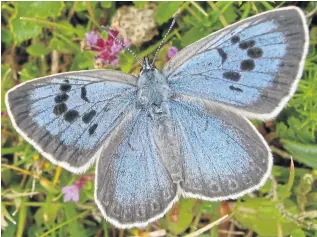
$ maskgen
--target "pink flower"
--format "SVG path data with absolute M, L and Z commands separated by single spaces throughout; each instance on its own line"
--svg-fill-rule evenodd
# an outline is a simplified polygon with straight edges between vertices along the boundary
M 118 66 L 119 64 L 118 56 L 119 54 L 124 48 L 118 43 L 115 40 L 112 36 L 108 35 L 107 40 L 102 39 L 100 35 L 94 31 L 92 31 L 85 34 L 88 47 L 87 48 L 84 44 L 83 48 L 98 52 L 97 56 L 95 58 L 95 67 L 101 67 L 109 65 L 114 66 Z M 126 46 L 130 46 L 131 42 L 130 40 L 124 40 L 123 43 Z M 119 32 L 114 30 L 109 31 L 116 37 L 118 36 Z
M 114 54 L 118 54 L 121 50 L 122 46 L 119 44 L 114 43 L 111 47 L 111 53 Z
M 98 34 L 94 31 L 91 31 L 85 34 L 87 42 L 89 46 L 95 45 L 97 44 L 97 40 L 100 39 L 100 35 Z
M 73 183 L 73 184 L 69 186 L 65 186 L 62 190 L 63 195 L 64 193 L 64 199 L 63 197 L 64 202 L 72 201 L 74 202 L 78 202 L 79 200 L 79 193 L 81 189 L 88 180 L 91 180 L 91 176 L 86 176 L 82 177 L 77 181 Z
M 64 195 L 64 202 L 72 201 L 74 202 L 78 202 L 79 200 L 79 192 L 80 190 L 77 185 L 74 184 L 70 186 L 65 186 L 62 190 L 62 191 Z
M 177 54 L 178 50 L 175 46 L 171 46 L 168 50 L 167 57 L 166 61 L 168 61 L 174 56 Z

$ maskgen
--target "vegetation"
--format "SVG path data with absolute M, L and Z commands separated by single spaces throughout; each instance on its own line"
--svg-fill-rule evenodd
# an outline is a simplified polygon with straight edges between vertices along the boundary
M 151 2 L 59 2 L 39 1 L 37 2 L 1 2 L 2 19 L 1 32 L 2 59 L 1 64 L 1 108 L 2 120 L 1 191 L 2 207 L 1 211 L 2 237 L 43 236 L 61 237 L 66 236 L 82 237 L 93 236 L 184 236 L 195 231 L 229 213 L 229 218 L 218 226 L 206 231 L 202 236 L 270 236 L 317 237 L 317 47 L 316 2 Z M 114 29 L 118 20 L 127 24 L 119 30 L 121 36 L 131 41 L 133 50 L 141 59 L 146 55 L 154 55 L 156 49 L 169 26 L 174 13 L 180 8 L 181 14 L 158 56 L 157 67 L 161 68 L 168 58 L 168 51 L 171 46 L 181 49 L 193 42 L 211 33 L 235 22 L 265 11 L 295 4 L 304 10 L 310 25 L 310 47 L 303 76 L 295 95 L 275 121 L 265 122 L 255 122 L 259 130 L 269 143 L 274 155 L 274 165 L 272 177 L 260 190 L 237 200 L 218 202 L 208 202 L 192 199 L 181 199 L 168 213 L 165 217 L 144 229 L 118 230 L 103 219 L 94 201 L 93 168 L 84 175 L 75 175 L 52 164 L 41 156 L 34 148 L 19 136 L 13 128 L 7 114 L 3 96 L 7 90 L 20 83 L 34 78 L 59 72 L 89 69 L 96 67 L 116 68 L 125 72 L 138 74 L 141 68 L 129 52 L 119 49 L 110 61 L 98 60 L 98 50 L 93 50 L 85 34 L 95 29 L 103 39 L 107 39 L 107 34 L 101 30 L 101 25 L 110 25 Z M 73 187 L 77 186 L 79 193 L 79 202 L 75 197 L 67 196 L 67 187 Z M 132 16 L 136 13 L 149 19 L 141 21 Z

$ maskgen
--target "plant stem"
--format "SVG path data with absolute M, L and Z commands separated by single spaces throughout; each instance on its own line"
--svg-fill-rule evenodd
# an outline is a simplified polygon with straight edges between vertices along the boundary
M 81 213 L 70 219 L 54 227 L 48 231 L 38 237 L 43 237 L 47 236 L 51 233 L 58 229 L 59 229 L 64 226 L 77 219 L 84 217 L 90 213 L 90 211 L 86 211 L 86 212 Z
M 60 24 L 53 22 L 49 22 L 51 21 L 36 18 L 24 17 L 20 17 L 21 20 L 32 22 L 38 24 L 46 25 L 54 27 L 68 31 L 72 32 L 76 31 L 74 29 L 66 26 L 62 24 Z
M 214 2 L 208 1 L 208 3 L 213 10 L 219 13 L 219 19 L 221 22 L 223 26 L 227 26 L 228 24 L 225 18 L 219 9 Z

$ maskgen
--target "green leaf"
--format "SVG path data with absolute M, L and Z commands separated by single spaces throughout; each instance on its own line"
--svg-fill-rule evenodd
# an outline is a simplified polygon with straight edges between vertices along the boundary
M 17 225 L 8 220 L 5 220 L 7 223 L 9 225 L 5 227 L 4 231 L 1 232 L 1 236 L 4 237 L 16 237 L 16 235 L 15 234 L 17 229 Z M 2 219 L 2 224 L 4 224 L 4 219 L 3 221 Z M 3 208 L 2 209 L 3 211 Z
M 295 134 L 293 130 L 288 128 L 283 122 L 277 124 L 277 129 L 276 127 L 278 135 L 278 136 L 282 138 L 295 139 Z
M 77 53 L 74 58 L 73 61 L 72 65 L 70 69 L 70 71 L 80 70 L 89 69 L 93 68 L 94 58 L 94 53 L 86 51 L 82 53 Z
M 27 51 L 31 56 L 38 57 L 45 55 L 51 52 L 50 48 L 45 45 L 44 43 L 38 42 L 39 43 L 35 43 L 31 45 L 26 49 Z
M 71 51 L 65 42 L 59 39 L 54 37 L 54 38 L 51 39 L 49 44 L 49 48 L 53 50 L 56 50 L 63 53 L 70 53 Z
M 291 236 L 294 237 L 305 237 L 306 236 L 304 231 L 300 229 L 295 229 L 297 230 L 293 230 Z
M 144 8 L 148 2 L 144 1 L 133 1 L 134 6 L 137 8 Z
M 315 145 L 305 144 L 288 140 L 284 139 L 280 140 L 284 143 L 284 146 L 287 151 L 294 156 L 294 160 L 316 169 L 317 167 L 317 145 Z
M 87 235 L 85 230 L 77 219 L 68 223 L 69 231 L 69 235 L 67 236 L 76 237 L 86 237 Z M 69 220 L 74 217 L 78 214 L 76 210 L 75 205 L 73 202 L 66 202 L 65 204 L 64 202 L 64 207 L 66 218 Z
M 157 10 L 156 8 L 155 18 L 158 24 L 161 25 L 166 22 L 173 17 L 182 3 L 183 2 L 174 2 L 162 1 L 164 2 L 159 2 L 158 5 Z
M 196 199 L 186 199 L 182 198 L 178 203 L 173 206 L 172 210 L 169 211 L 166 216 L 166 221 L 167 229 L 173 233 L 174 235 L 178 235 L 182 233 L 188 228 L 192 221 L 194 213 L 192 211 L 194 206 L 196 202 Z M 176 207 L 176 211 L 174 211 L 175 209 Z
M 63 21 L 59 21 L 58 24 L 62 26 L 62 28 L 60 27 L 61 28 L 56 27 L 56 31 L 57 31 L 63 35 L 66 36 L 71 36 L 75 33 L 77 34 L 79 31 L 81 34 L 82 30 L 83 29 L 79 28 L 76 30 L 72 24 L 69 21 L 65 20 L 61 20 Z M 71 37 L 67 37 L 70 41 L 71 41 Z
M 18 18 L 17 18 L 10 20 L 10 26 L 12 34 L 16 44 L 19 44 L 26 40 L 33 38 L 39 35 L 41 35 L 40 34 L 42 30 L 42 26 L 29 22 L 23 21 Z
M 32 224 L 34 225 L 29 225 L 27 231 L 28 236 L 39 236 L 39 233 L 37 233 L 41 231 L 40 230 L 36 224 Z
M 45 18 L 50 17 L 54 18 L 60 16 L 62 11 L 64 7 L 64 3 L 61 1 L 37 1 L 33 2 L 16 2 L 16 7 L 18 11 L 18 13 L 17 17 L 24 16 L 24 17 Z
M 19 73 L 20 77 L 22 80 L 23 81 L 30 80 L 28 79 L 33 79 L 39 76 L 39 73 L 38 66 L 32 61 L 25 63 L 22 68 L 22 69 Z
M 78 1 L 76 5 L 75 12 L 79 12 L 87 10 L 86 2 L 84 1 Z M 88 2 L 90 3 L 92 9 L 95 9 L 96 5 L 99 2 L 93 1 Z M 109 2 L 107 1 L 101 1 L 104 2 Z
M 104 8 L 111 8 L 113 3 L 114 2 L 108 1 L 101 1 L 101 7 Z
M 83 192 L 90 200 L 94 199 L 94 189 L 93 185 L 91 181 L 87 181 L 89 182 L 86 182 L 82 190 L 82 194 Z
M 70 38 L 70 37 L 64 35 L 57 32 L 55 32 L 55 36 L 59 39 L 63 41 L 67 46 L 65 47 L 69 48 L 70 51 L 75 53 L 79 53 L 80 51 L 80 49 L 79 44 L 74 43 Z
M 77 25 L 75 29 L 75 33 L 76 33 L 78 37 L 83 38 L 84 38 L 86 33 L 87 33 L 87 29 L 84 29 L 86 28 L 82 25 Z
M 144 8 L 148 2 L 144 1 L 133 1 L 134 6 L 137 8 Z
M 120 67 L 122 71 L 127 73 L 130 72 L 131 69 L 133 65 L 135 59 L 134 59 L 133 55 L 127 52 L 124 52 L 119 54 L 119 61 Z
M 295 223 L 283 217 L 276 206 L 276 203 L 265 199 L 258 198 L 256 199 L 249 199 L 240 205 L 235 215 L 235 219 L 245 228 L 255 231 L 259 236 L 276 237 L 278 233 L 277 232 L 277 226 L 279 222 L 284 236 L 289 236 L 293 230 L 297 227 Z M 284 203 L 285 208 L 290 212 L 294 214 L 298 213 L 297 207 L 293 201 L 286 199 Z
M 200 39 L 209 34 L 210 33 L 203 28 L 197 28 L 195 27 L 185 33 L 182 39 L 182 43 L 183 47 L 184 47 Z
M 75 12 L 79 12 L 87 10 L 86 7 L 86 5 L 84 1 L 79 1 L 75 3 L 74 1 L 74 6 L 76 3 Z
M 297 118 L 293 116 L 292 116 L 288 118 L 287 122 L 288 126 L 287 126 L 282 122 L 277 124 L 277 132 L 279 136 L 281 139 L 294 140 L 304 143 L 313 143 L 315 142 L 315 138 L 308 127 L 303 128 L 302 125 L 305 121 Z
M 178 39 L 173 39 L 172 41 L 172 45 L 179 49 L 179 50 L 182 49 L 182 40 Z
M 313 40 L 317 40 L 317 27 L 315 26 L 316 27 L 312 27 L 312 29 L 310 31 L 310 39 Z
M 11 31 L 16 44 L 19 44 L 24 41 L 33 38 L 37 36 L 41 33 L 42 29 L 41 25 L 30 22 L 25 21 L 20 19 L 20 17 L 44 18 L 50 17 L 54 18 L 60 16 L 61 13 L 64 7 L 64 3 L 55 1 L 48 2 L 42 1 L 43 2 L 37 1 L 39 2 L 15 2 L 16 9 L 15 13 L 9 22 Z
M 58 214 L 62 207 L 62 205 L 58 203 L 56 203 L 48 202 L 48 203 L 37 210 L 34 217 L 35 220 L 37 225 L 39 226 L 43 224 L 45 222 L 49 224 L 50 224 L 54 223 L 56 218 L 57 218 L 57 214 Z
M 2 28 L 4 29 L 1 29 L 1 42 L 3 42 L 4 43 L 6 48 L 10 47 L 10 46 L 13 42 L 13 37 L 10 31 L 6 29 Z

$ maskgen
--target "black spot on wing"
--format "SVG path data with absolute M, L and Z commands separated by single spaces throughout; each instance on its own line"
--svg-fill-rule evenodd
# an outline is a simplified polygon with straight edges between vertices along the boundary
M 248 60 L 243 60 L 240 65 L 241 70 L 246 71 L 250 71 L 254 69 L 255 65 L 254 60 L 250 59 L 246 59 Z
M 60 85 L 60 90 L 63 92 L 67 92 L 71 90 L 71 85 L 66 83 L 64 83 Z
M 89 102 L 89 99 L 87 97 L 87 92 L 86 87 L 81 87 L 81 98 L 86 101 Z
M 67 105 L 64 103 L 60 103 L 58 105 L 57 103 L 54 107 L 53 112 L 55 115 L 60 115 L 67 111 Z
M 208 118 L 205 122 L 204 132 L 206 132 L 208 129 L 209 125 L 209 121 Z
M 244 50 L 254 46 L 255 45 L 255 41 L 254 40 L 250 40 L 248 41 L 244 41 L 239 44 L 240 49 L 243 49 Z
M 78 111 L 74 110 L 70 110 L 66 112 L 64 116 L 65 121 L 69 122 L 73 122 L 79 115 Z
M 253 48 L 248 49 L 247 54 L 249 57 L 254 58 L 258 58 L 262 57 L 263 53 L 263 50 L 260 48 L 255 47 Z
M 98 125 L 99 124 L 95 124 L 91 126 L 88 131 L 89 135 L 92 135 L 95 131 Z
M 136 150 L 129 141 L 128 144 L 128 145 L 132 151 L 135 151 Z
M 224 51 L 223 49 L 219 48 L 217 48 L 217 52 L 218 52 L 222 60 L 222 65 L 227 59 L 227 55 Z
M 236 35 L 231 38 L 231 43 L 234 44 L 238 43 L 240 41 L 240 37 Z
M 239 92 L 243 92 L 243 90 L 241 88 L 235 87 L 232 85 L 228 87 L 230 88 L 230 90 Z
M 230 71 L 228 72 L 224 72 L 223 75 L 224 78 L 227 79 L 234 81 L 239 81 L 241 77 L 241 76 L 238 72 L 234 72 Z
M 96 114 L 96 111 L 95 110 L 91 110 L 91 111 L 85 114 L 82 118 L 83 122 L 87 124 L 87 123 L 91 122 L 91 121 Z
M 59 103 L 66 102 L 69 97 L 66 93 L 62 93 L 58 95 L 57 95 L 54 99 L 56 103 Z

